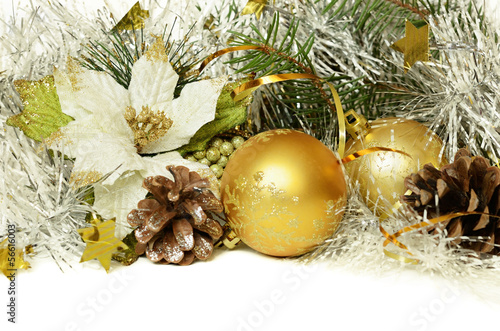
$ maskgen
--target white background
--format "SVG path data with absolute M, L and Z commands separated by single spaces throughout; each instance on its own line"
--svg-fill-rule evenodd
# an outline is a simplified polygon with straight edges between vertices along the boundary
M 18 274 L 17 321 L 15 325 L 7 322 L 8 280 L 0 276 L 0 330 L 147 330 L 151 328 L 166 330 L 344 330 L 441 330 L 445 329 L 466 330 L 497 329 L 499 306 L 482 300 L 469 291 L 455 288 L 441 278 L 417 271 L 396 272 L 389 275 L 360 274 L 331 265 L 301 266 L 292 261 L 266 257 L 247 248 L 241 247 L 233 251 L 222 249 L 216 252 L 210 261 L 186 267 L 155 265 L 144 258 L 129 268 L 113 264 L 109 275 L 95 261 L 76 265 L 73 270 L 63 274 L 51 260 L 36 262 L 31 270 Z M 121 17 L 135 1 L 109 1 L 109 5 L 117 17 Z M 84 2 L 81 12 L 90 13 L 104 4 L 104 0 Z M 11 0 L 0 0 L 2 17 L 10 14 Z M 69 5 L 83 2 L 68 1 Z

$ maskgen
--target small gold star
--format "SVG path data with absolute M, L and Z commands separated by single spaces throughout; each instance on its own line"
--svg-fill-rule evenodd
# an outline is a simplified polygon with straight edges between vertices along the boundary
M 406 23 L 405 37 L 394 43 L 391 47 L 395 50 L 404 53 L 404 65 L 405 73 L 418 61 L 429 62 L 429 27 L 427 24 L 422 27 L 417 29 L 411 22 L 407 20 Z
M 139 0 L 116 25 L 113 29 L 120 30 L 139 30 L 145 27 L 144 20 L 149 17 L 149 10 L 142 10 Z
M 260 19 L 264 9 L 267 4 L 268 0 L 249 0 L 244 8 L 241 13 L 241 15 L 246 15 L 255 13 L 256 19 Z
M 115 230 L 115 219 L 111 219 L 105 222 L 103 222 L 96 218 L 95 218 L 90 222 L 92 226 L 88 228 L 79 229 L 78 232 L 87 244 L 86 248 L 82 255 L 80 262 L 85 262 L 97 258 L 108 273 L 112 256 L 115 251 L 127 249 L 129 247 L 114 236 Z
M 25 250 L 16 248 L 13 250 L 9 249 L 8 237 L 0 243 L 0 271 L 7 277 L 18 269 L 26 269 L 30 268 L 30 264 L 24 260 L 24 255 L 30 252 L 29 245 Z

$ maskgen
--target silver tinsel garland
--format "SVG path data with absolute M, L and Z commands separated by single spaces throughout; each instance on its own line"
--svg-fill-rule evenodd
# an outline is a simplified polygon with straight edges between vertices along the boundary
M 90 38 L 101 38 L 102 33 L 94 21 L 85 20 L 77 13 L 69 11 L 56 2 L 50 5 L 43 3 L 36 7 L 15 11 L 15 15 L 2 28 L 7 32 L 0 37 L 0 44 L 3 51 L 0 64 L 5 71 L 0 77 L 0 151 L 2 155 L 0 181 L 0 238 L 5 237 L 9 223 L 17 226 L 16 245 L 18 249 L 30 244 L 34 247 L 35 257 L 51 256 L 62 269 L 77 262 L 83 251 L 84 244 L 76 230 L 86 226 L 85 215 L 92 209 L 83 202 L 85 191 L 76 192 L 68 185 L 72 164 L 61 155 L 54 155 L 16 129 L 5 124 L 7 118 L 19 112 L 21 108 L 21 101 L 13 85 L 14 80 L 21 79 L 36 80 L 52 73 L 54 66 L 60 65 L 67 57 L 76 55 L 84 42 Z M 79 25 L 80 29 L 69 29 L 63 19 Z
M 406 76 L 397 75 L 385 83 L 399 85 L 415 97 L 403 104 L 389 104 L 385 111 L 397 110 L 397 115 L 428 123 L 430 128 L 440 135 L 444 142 L 446 156 L 451 160 L 459 148 L 468 147 L 473 155 L 483 155 L 490 158 L 497 166 L 500 152 L 500 45 L 495 41 L 500 31 L 494 29 L 492 24 L 487 18 L 483 26 L 480 26 L 479 13 L 474 10 L 469 14 L 465 3 L 458 2 L 456 9 L 435 17 L 430 17 L 429 22 L 433 36 L 431 43 L 431 51 L 434 55 L 429 63 L 421 63 L 413 67 Z M 396 62 L 403 63 L 399 55 Z
M 188 29 L 192 28 L 188 41 L 194 43 L 193 52 L 201 51 L 202 57 L 226 46 L 230 37 L 229 30 L 250 34 L 249 22 L 263 29 L 270 24 L 274 12 L 280 11 L 283 27 L 288 25 L 292 16 L 288 8 L 292 8 L 302 27 L 297 36 L 297 42 L 302 43 L 314 32 L 316 39 L 311 57 L 319 75 L 325 77 L 342 72 L 354 78 L 364 76 L 367 82 L 401 86 L 414 98 L 378 105 L 377 112 L 396 113 L 403 117 L 416 119 L 427 124 L 445 140 L 445 154 L 451 157 L 460 146 L 468 146 L 473 153 L 500 157 L 500 110 L 499 47 L 494 37 L 499 31 L 488 25 L 479 27 L 476 12 L 469 13 L 465 6 L 469 1 L 456 1 L 461 5 L 429 19 L 434 38 L 431 42 L 436 52 L 433 62 L 416 64 L 406 76 L 402 72 L 402 56 L 390 50 L 389 46 L 402 35 L 360 35 L 349 24 L 354 18 L 348 15 L 336 20 L 321 14 L 328 1 L 278 1 L 268 6 L 259 21 L 253 16 L 237 16 L 247 1 L 172 1 L 162 4 L 155 1 L 140 1 L 149 10 L 151 18 L 147 20 L 144 35 L 162 34 L 166 23 L 173 27 L 173 39 L 183 38 Z M 84 216 L 93 209 L 82 201 L 84 193 L 73 191 L 68 184 L 71 162 L 48 152 L 14 128 L 5 126 L 5 119 L 21 111 L 21 103 L 12 85 L 15 79 L 38 79 L 52 73 L 53 66 L 63 66 L 67 56 L 78 56 L 88 39 L 106 42 L 105 32 L 114 27 L 108 11 L 104 7 L 94 19 L 85 18 L 53 1 L 49 3 L 40 1 L 38 6 L 16 14 L 16 19 L 2 23 L 8 32 L 0 38 L 0 71 L 7 70 L 0 77 L 0 151 L 4 156 L 0 162 L 0 239 L 5 236 L 7 224 L 17 224 L 20 245 L 34 244 L 37 254 L 52 256 L 56 262 L 73 262 L 80 257 L 84 244 L 75 230 L 86 226 Z M 481 260 L 465 252 L 451 251 L 444 239 L 418 233 L 406 235 L 402 240 L 422 263 L 416 267 L 387 258 L 383 253 L 383 238 L 378 227 L 379 221 L 362 202 L 351 187 L 347 209 L 340 231 L 316 251 L 304 257 L 306 261 L 329 260 L 337 265 L 378 273 L 403 268 L 416 268 L 450 278 L 460 277 L 471 284 L 481 281 L 499 285 L 496 275 L 500 266 L 500 258 Z M 392 233 L 407 225 L 421 221 L 401 214 L 395 214 L 382 224 Z M 206 70 L 206 75 L 232 74 L 237 68 L 213 61 Z M 330 144 L 336 128 L 326 126 L 321 138 Z M 269 92 L 263 91 L 256 93 L 252 108 L 265 106 L 262 96 Z M 216 24 L 212 29 L 205 29 L 204 24 L 211 16 Z M 347 8 L 352 10 L 355 0 L 347 0 Z M 376 38 L 384 49 L 374 49 Z M 458 15 L 464 23 L 463 29 L 457 23 Z M 400 67 L 400 72 L 390 73 L 394 66 Z M 384 57 L 376 57 L 373 53 L 382 52 Z M 257 116 L 253 122 L 260 123 Z

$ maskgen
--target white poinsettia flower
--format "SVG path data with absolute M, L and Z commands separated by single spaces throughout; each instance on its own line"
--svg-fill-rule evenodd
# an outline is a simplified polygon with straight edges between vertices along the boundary
M 168 60 L 162 40 L 158 39 L 142 57 L 133 65 L 131 82 L 127 90 L 106 73 L 88 70 L 70 62 L 66 71 L 56 70 L 54 75 L 57 91 L 63 112 L 73 117 L 73 121 L 53 134 L 47 141 L 49 147 L 63 152 L 70 157 L 75 158 L 71 181 L 76 186 L 83 186 L 94 182 L 111 172 L 111 175 L 95 187 L 95 210 L 105 218 L 117 217 L 117 234 L 120 238 L 129 232 L 126 222 L 126 216 L 147 193 L 142 187 L 143 178 L 152 175 L 162 175 L 173 178 L 165 167 L 169 165 L 183 165 L 195 171 L 201 171 L 203 175 L 208 175 L 208 167 L 184 159 L 174 150 L 188 143 L 200 127 L 214 119 L 217 100 L 228 78 L 204 80 L 188 84 L 183 89 L 179 98 L 174 99 L 174 90 L 179 78 Z M 152 157 L 143 155 L 161 153 Z

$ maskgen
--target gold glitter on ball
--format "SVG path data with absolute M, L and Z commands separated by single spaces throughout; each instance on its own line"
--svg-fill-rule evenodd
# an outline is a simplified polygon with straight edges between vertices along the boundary
M 221 181 L 221 196 L 229 224 L 243 242 L 259 252 L 274 256 L 295 256 L 303 254 L 311 250 L 333 235 L 339 225 L 343 215 L 346 201 L 346 186 L 341 166 L 334 153 L 318 140 L 304 133 L 292 130 L 277 129 L 261 133 L 247 140 L 230 158 Z

